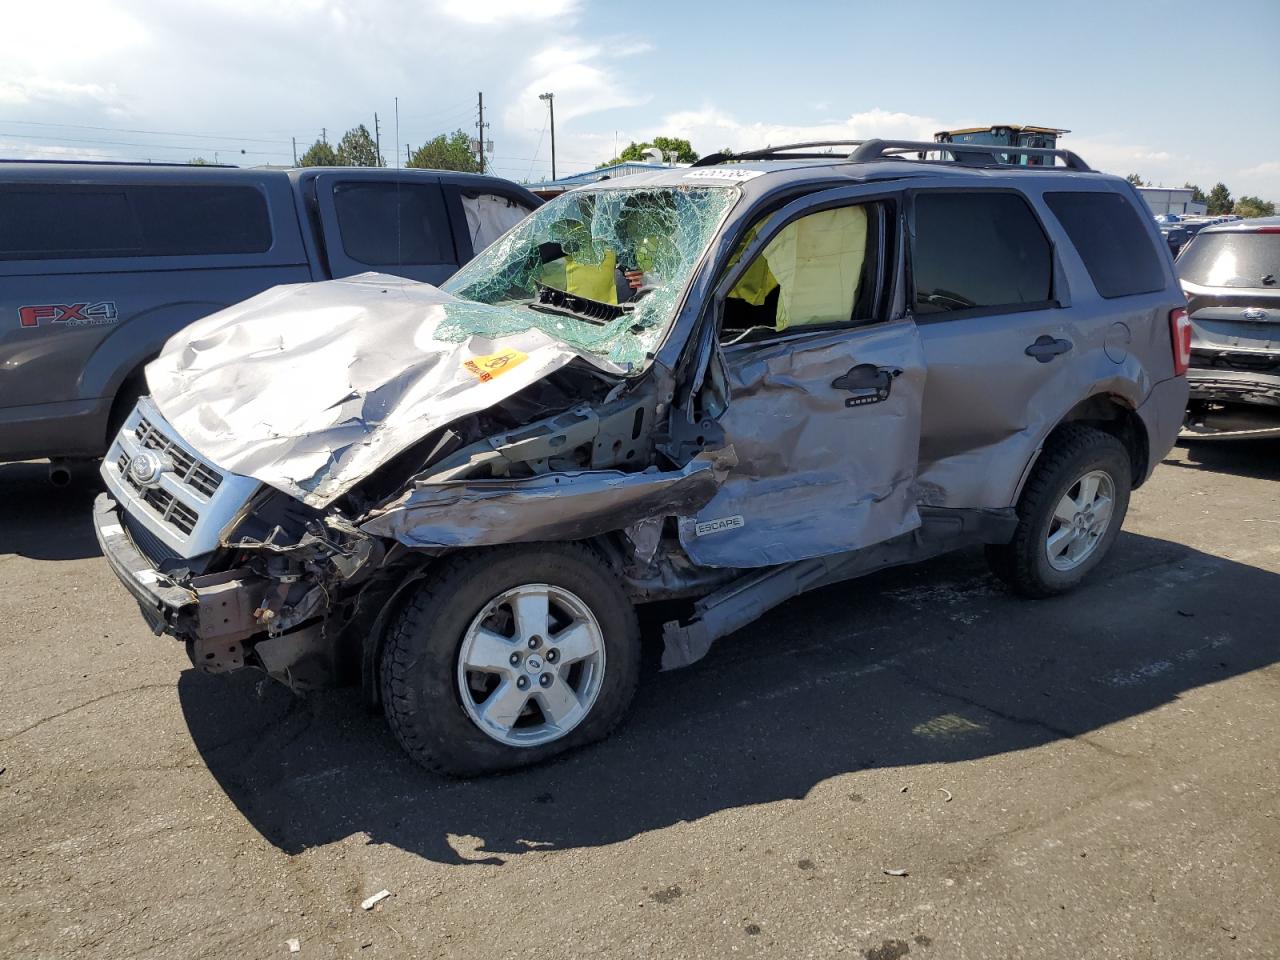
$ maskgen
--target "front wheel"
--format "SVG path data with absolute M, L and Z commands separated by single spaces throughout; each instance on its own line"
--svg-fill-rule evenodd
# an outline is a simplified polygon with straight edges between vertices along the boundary
M 470 776 L 527 765 L 608 735 L 623 717 L 634 693 L 639 671 L 639 634 L 634 610 L 619 584 L 591 551 L 578 545 L 556 544 L 474 551 L 448 559 L 414 594 L 389 633 L 380 664 L 384 711 L 391 729 L 405 750 L 424 766 L 457 776 Z
M 1070 423 L 1056 432 L 1044 449 L 1022 493 L 1017 508 L 1019 522 L 1011 543 L 987 547 L 987 557 L 994 572 L 1022 595 L 1044 598 L 1074 588 L 1103 558 L 1120 531 L 1129 501 L 1132 469 L 1126 448 L 1114 437 L 1093 427 Z

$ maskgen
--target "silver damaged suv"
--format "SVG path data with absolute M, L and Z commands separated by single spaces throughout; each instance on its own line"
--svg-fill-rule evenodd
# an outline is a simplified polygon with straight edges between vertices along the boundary
M 803 591 L 979 543 L 1014 590 L 1038 598 L 1073 588 L 1101 562 L 1120 529 L 1131 493 L 1174 443 L 1186 404 L 1190 328 L 1168 250 L 1132 188 L 1064 151 L 994 148 L 875 140 L 851 144 L 799 144 L 574 189 L 536 211 L 439 288 L 378 274 L 278 287 L 185 328 L 147 369 L 148 389 L 110 448 L 94 519 L 104 553 L 154 629 L 185 642 L 194 665 L 211 672 L 257 667 L 300 692 L 342 681 L 359 682 L 409 754 L 431 768 L 466 776 L 533 763 L 609 734 L 626 712 L 640 672 L 639 606 L 664 600 L 663 668 L 681 667 L 702 658 L 714 642 Z

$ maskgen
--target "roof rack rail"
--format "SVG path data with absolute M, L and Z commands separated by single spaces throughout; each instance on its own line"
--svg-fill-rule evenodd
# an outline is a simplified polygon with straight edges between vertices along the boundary
M 832 140 L 828 141 L 814 141 L 785 144 L 739 153 L 712 153 L 692 163 L 692 167 L 711 166 L 730 160 L 743 160 L 766 159 L 776 156 L 784 151 L 821 147 L 856 147 L 866 142 L 862 140 Z M 824 159 L 828 158 L 839 159 L 841 154 L 831 151 L 824 152 L 811 152 L 798 154 L 788 153 L 786 157 L 797 159 Z
M 740 153 L 712 153 L 693 163 L 693 167 L 710 166 L 729 161 L 772 159 L 839 159 L 839 155 L 830 151 L 819 152 L 812 149 L 820 147 L 855 147 L 844 159 L 850 162 L 866 162 L 884 159 L 910 159 L 899 155 L 904 152 L 950 154 L 957 163 L 972 166 L 1016 166 L 1000 158 L 1011 156 L 1037 156 L 1062 158 L 1067 169 L 1082 172 L 1092 172 L 1092 168 L 1073 151 L 1062 149 L 1038 148 L 1002 145 L 962 144 L 921 141 L 869 139 L 865 140 L 843 140 L 813 141 L 779 145 Z
M 995 165 L 1000 166 L 1010 166 L 1002 157 L 1015 156 L 1062 158 L 1067 169 L 1082 172 L 1092 172 L 1092 168 L 1073 151 L 1063 149 L 1037 148 L 1006 145 L 963 144 L 920 141 L 871 139 L 861 142 L 847 158 L 850 162 L 867 162 L 876 160 L 898 158 L 897 154 L 903 151 L 924 153 L 931 152 L 951 154 L 957 163 L 979 166 Z M 986 157 L 986 162 L 973 162 L 981 157 Z

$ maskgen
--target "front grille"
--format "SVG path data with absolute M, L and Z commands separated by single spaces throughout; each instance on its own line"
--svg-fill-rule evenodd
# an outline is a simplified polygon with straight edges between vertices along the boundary
M 129 513 L 123 513 L 124 523 L 135 545 L 152 563 L 158 569 L 164 570 L 181 559 L 169 548 L 154 534 L 148 530 Z
M 133 433 L 142 447 L 154 450 L 166 456 L 172 465 L 174 473 L 182 481 L 206 497 L 212 496 L 222 481 L 222 476 L 188 454 L 162 433 L 146 417 L 141 417 Z
M 127 418 L 104 459 L 101 472 L 109 490 L 129 518 L 135 542 L 148 541 L 144 552 L 161 570 L 168 561 L 192 570 L 217 550 L 223 535 L 260 485 L 255 479 L 219 469 L 185 441 L 147 396 L 142 398 Z M 140 458 L 158 461 L 141 470 Z M 134 469 L 146 480 L 142 482 L 131 474 Z
M 179 447 L 143 416 L 132 432 L 140 447 L 158 452 L 171 464 L 173 476 L 206 499 L 212 496 L 222 482 L 222 476 Z M 132 460 L 128 452 L 122 450 L 116 462 L 121 478 L 163 521 L 185 535 L 191 534 L 199 520 L 199 513 L 195 507 L 179 499 L 162 487 L 142 484 L 135 479 L 129 469 Z

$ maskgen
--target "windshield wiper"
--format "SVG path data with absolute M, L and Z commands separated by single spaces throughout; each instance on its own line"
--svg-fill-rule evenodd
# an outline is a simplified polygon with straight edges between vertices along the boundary
M 628 312 L 625 307 L 595 300 L 540 284 L 538 284 L 538 300 L 528 304 L 529 308 L 542 312 L 570 316 L 596 325 L 603 326 Z

